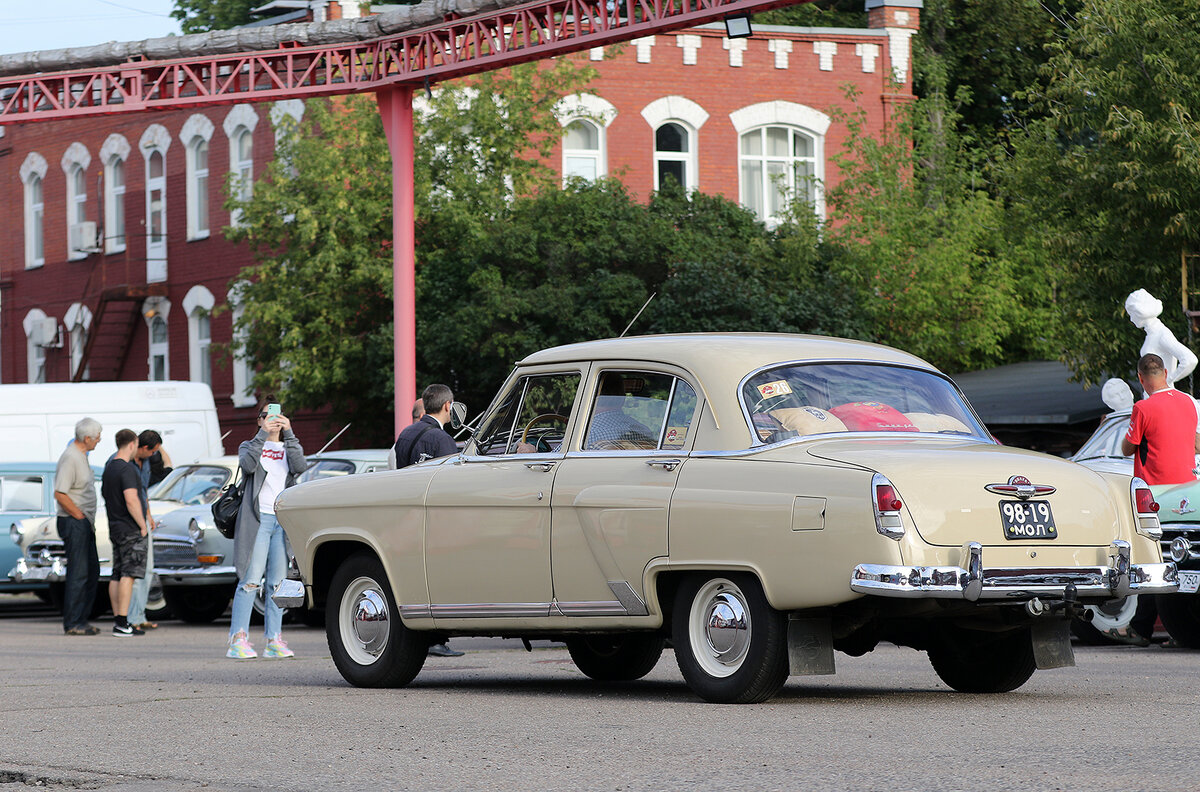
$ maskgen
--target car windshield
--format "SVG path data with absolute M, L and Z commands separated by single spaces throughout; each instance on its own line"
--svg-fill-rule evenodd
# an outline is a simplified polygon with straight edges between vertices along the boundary
M 317 479 L 343 477 L 355 473 L 355 464 L 346 460 L 330 459 L 314 461 L 310 460 L 311 466 L 304 472 L 297 477 L 297 484 Z
M 1127 459 L 1132 457 L 1123 454 L 1121 443 L 1129 428 L 1129 416 L 1119 416 L 1107 420 L 1074 456 L 1075 460 L 1107 458 L 1116 459 Z
M 44 495 L 43 479 L 41 476 L 16 474 L 0 476 L 0 511 L 9 512 L 43 511 L 46 507 L 43 501 Z
M 884 364 L 851 363 L 785 365 L 761 371 L 747 380 L 740 395 L 759 442 L 769 443 L 804 435 L 834 432 L 912 432 L 969 436 L 991 441 L 990 435 L 975 417 L 956 388 L 949 380 L 928 371 Z
M 148 494 L 151 500 L 174 501 L 190 505 L 200 505 L 214 502 L 221 490 L 231 477 L 231 472 L 224 467 L 213 465 L 189 465 L 176 468 L 162 481 L 151 488 Z

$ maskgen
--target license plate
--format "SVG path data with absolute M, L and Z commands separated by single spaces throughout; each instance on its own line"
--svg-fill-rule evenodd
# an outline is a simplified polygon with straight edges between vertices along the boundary
M 1049 501 L 1001 501 L 999 505 L 1005 538 L 1009 540 L 1044 539 L 1057 539 L 1057 533 Z
M 1185 594 L 1196 593 L 1200 588 L 1200 572 L 1194 571 L 1180 571 L 1178 574 L 1179 586 L 1178 593 Z

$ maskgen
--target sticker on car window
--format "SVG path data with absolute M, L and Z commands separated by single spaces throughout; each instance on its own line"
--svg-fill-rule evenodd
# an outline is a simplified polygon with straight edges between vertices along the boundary
M 664 445 L 668 446 L 677 445 L 682 445 L 686 438 L 687 432 L 687 427 L 681 426 L 668 426 L 664 440 Z
M 780 395 L 791 394 L 792 390 L 787 381 L 782 380 L 767 383 L 757 386 L 757 388 L 763 398 L 769 398 Z

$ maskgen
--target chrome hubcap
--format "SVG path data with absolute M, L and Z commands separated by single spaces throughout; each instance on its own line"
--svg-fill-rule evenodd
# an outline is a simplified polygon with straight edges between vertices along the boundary
M 354 661 L 363 665 L 373 664 L 387 647 L 390 631 L 390 613 L 386 597 L 376 582 L 366 577 L 354 580 L 348 587 L 342 600 L 341 617 L 340 621 L 343 646 Z
M 706 673 L 715 677 L 727 677 L 737 672 L 745 660 L 751 642 L 752 628 L 750 615 L 743 592 L 731 581 L 726 579 L 715 579 L 704 583 L 693 602 L 689 623 L 691 643 L 696 660 Z

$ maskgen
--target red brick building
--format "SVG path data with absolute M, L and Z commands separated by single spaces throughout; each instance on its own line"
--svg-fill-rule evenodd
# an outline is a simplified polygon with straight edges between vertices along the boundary
M 236 221 L 223 207 L 222 186 L 230 173 L 244 190 L 272 158 L 277 135 L 303 114 L 303 103 L 292 102 L 125 115 L 0 128 L 0 195 L 7 210 L 0 217 L 0 382 L 171 379 L 203 380 L 212 386 L 229 451 L 253 431 L 255 399 L 250 372 L 239 356 L 216 351 L 231 342 L 233 310 L 216 310 L 230 302 L 229 283 L 252 260 L 247 249 L 225 242 L 220 229 Z M 868 29 L 757 27 L 752 38 L 728 39 L 721 24 L 633 41 L 609 53 L 587 53 L 600 75 L 585 92 L 560 101 L 558 116 L 567 128 L 557 164 L 566 175 L 618 175 L 635 195 L 646 197 L 669 175 L 687 187 L 736 199 L 770 223 L 789 189 L 809 195 L 818 215 L 824 212 L 823 192 L 840 178 L 829 161 L 845 140 L 846 128 L 831 120 L 831 108 L 851 109 L 843 86 L 855 86 L 870 130 L 882 131 L 895 104 L 911 99 L 910 40 L 918 28 L 921 0 L 867 0 Z M 296 416 L 297 435 L 315 451 L 326 433 L 320 415 Z

